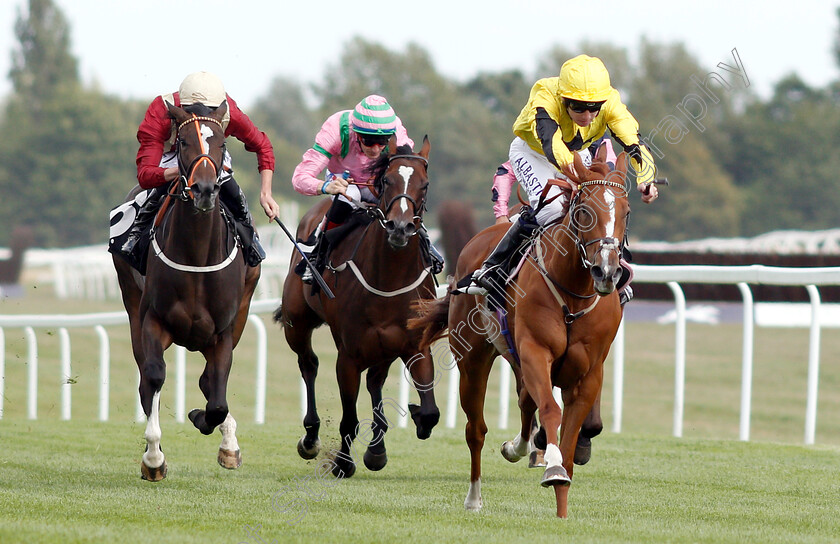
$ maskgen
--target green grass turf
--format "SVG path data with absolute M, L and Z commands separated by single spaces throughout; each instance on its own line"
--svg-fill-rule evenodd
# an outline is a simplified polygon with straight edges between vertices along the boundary
M 4 447 L 0 456 L 0 541 L 5 543 L 74 542 L 232 542 L 480 542 L 800 542 L 835 542 L 840 532 L 837 448 L 609 434 L 595 439 L 592 462 L 576 470 L 570 494 L 569 520 L 554 518 L 554 493 L 538 486 L 541 470 L 503 461 L 497 448 L 512 432 L 490 431 L 483 457 L 484 509 L 478 513 L 465 512 L 462 505 L 468 486 L 469 460 L 461 429 L 436 429 L 429 441 L 418 441 L 410 429 L 392 429 L 387 437 L 390 464 L 375 474 L 360 466 L 355 476 L 345 481 L 319 477 L 317 461 L 302 461 L 294 451 L 300 428 L 295 422 L 265 425 L 240 424 L 239 437 L 245 463 L 237 471 L 225 471 L 214 461 L 220 435 L 205 437 L 190 427 L 170 422 L 163 424 L 163 446 L 171 468 L 166 481 L 152 484 L 139 479 L 139 464 L 143 449 L 143 424 L 44 421 L 4 421 L 0 427 Z
M 837 510 L 840 500 L 840 366 L 840 336 L 830 329 L 823 330 L 816 446 L 803 447 L 808 350 L 808 330 L 756 329 L 751 443 L 738 442 L 741 330 L 737 325 L 689 325 L 684 439 L 672 439 L 674 326 L 632 323 L 628 325 L 622 434 L 612 434 L 612 360 L 607 359 L 603 398 L 605 433 L 594 442 L 593 460 L 574 474 L 568 521 L 554 520 L 554 493 L 538 487 L 539 471 L 507 463 L 498 454 L 499 443 L 514 436 L 518 413 L 512 398 L 508 430 L 498 430 L 498 367 L 492 374 L 487 403 L 488 439 L 484 454 L 484 511 L 474 515 L 463 511 L 470 469 L 460 408 L 455 430 L 437 427 L 429 441 L 417 441 L 411 429 L 392 428 L 387 437 L 390 465 L 377 474 L 360 467 L 353 479 L 340 481 L 318 479 L 318 462 L 300 460 L 294 449 L 301 432 L 297 365 L 278 328 L 264 315 L 269 332 L 268 390 L 265 425 L 254 425 L 254 332 L 249 328 L 236 351 L 228 401 L 239 422 L 245 465 L 238 471 L 224 471 L 214 462 L 219 435 L 204 437 L 190 425 L 174 423 L 173 352 L 166 352 L 171 369 L 162 395 L 163 447 L 171 465 L 168 479 L 157 485 L 139 479 L 144 424 L 133 423 L 136 400 L 136 374 L 125 327 L 108 327 L 111 338 L 110 422 L 98 423 L 98 338 L 92 329 L 71 329 L 73 420 L 60 422 L 60 375 L 57 330 L 38 330 L 39 378 L 38 421 L 26 420 L 27 351 L 22 330 L 6 328 L 4 413 L 0 428 L 0 542 L 308 542 L 391 542 L 411 540 L 438 542 L 750 542 L 836 542 L 840 534 Z M 337 447 L 341 413 L 335 384 L 334 349 L 325 328 L 314 335 L 322 366 L 317 389 L 325 450 Z M 0 301 L 0 313 L 79 313 L 118 310 L 117 302 L 56 301 L 45 289 L 30 288 L 25 298 Z M 188 354 L 186 410 L 204 405 L 196 383 L 203 364 L 195 354 Z M 383 396 L 398 398 L 396 364 Z M 360 419 L 370 418 L 370 400 L 363 391 L 359 404 Z M 446 411 L 447 377 L 437 387 L 438 405 Z

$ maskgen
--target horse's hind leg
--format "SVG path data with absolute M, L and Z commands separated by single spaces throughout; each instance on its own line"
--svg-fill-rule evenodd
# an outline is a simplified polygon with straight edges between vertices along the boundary
M 599 391 L 598 395 L 592 408 L 583 423 L 578 438 L 575 450 L 574 459 L 574 463 L 578 465 L 584 465 L 591 459 L 591 439 L 601 433 L 603 429 L 603 423 L 601 418 L 600 409 L 601 392 Z
M 391 364 L 381 364 L 368 369 L 366 381 L 368 390 L 370 394 L 373 410 L 373 419 L 371 425 L 371 435 L 366 452 L 363 457 L 364 464 L 371 471 L 381 470 L 387 463 L 387 456 L 384 438 L 389 426 L 386 416 L 385 418 L 382 394 L 382 389 Z
M 318 374 L 319 360 L 312 347 L 312 332 L 323 322 L 308 307 L 303 297 L 302 290 L 303 284 L 295 274 L 290 273 L 287 277 L 283 293 L 283 303 L 275 315 L 275 319 L 281 322 L 288 345 L 297 355 L 298 366 L 306 389 L 306 411 L 303 421 L 305 434 L 297 443 L 297 451 L 303 459 L 313 459 L 318 455 L 321 445 L 319 437 L 320 421 L 317 410 L 315 392 L 315 382 Z
M 484 407 L 487 383 L 492 364 L 494 353 L 490 345 L 481 340 L 469 344 L 474 347 L 458 362 L 460 373 L 460 398 L 461 406 L 466 415 L 465 438 L 470 451 L 471 463 L 470 486 L 464 504 L 467 510 L 476 511 L 482 509 L 483 503 L 481 492 L 481 455 L 487 431 L 487 427 L 484 415 Z
M 532 438 L 536 406 L 533 400 L 522 385 L 519 372 L 516 372 L 516 386 L 518 393 L 518 403 L 520 410 L 520 421 L 521 425 L 520 432 L 514 439 L 507 441 L 502 444 L 501 451 L 502 456 L 507 460 L 511 462 L 517 462 L 528 453 Z M 537 450 L 531 452 L 532 456 Z
M 426 348 L 407 359 L 403 357 L 405 367 L 418 393 L 421 402 L 420 406 L 409 404 L 409 410 L 416 427 L 416 434 L 419 439 L 427 439 L 431 434 L 433 428 L 440 420 L 440 411 L 436 404 L 434 393 L 435 377 L 435 370 L 430 350 Z
M 319 360 L 312 348 L 312 328 L 307 327 L 302 323 L 295 323 L 289 324 L 284 322 L 284 330 L 287 341 L 292 350 L 298 355 L 297 360 L 301 376 L 304 382 L 306 391 L 306 411 L 303 421 L 305 435 L 298 441 L 297 450 L 302 459 L 313 459 L 319 454 L 321 444 L 319 439 L 320 421 L 317 410 L 315 392 L 315 382 L 318 374 Z

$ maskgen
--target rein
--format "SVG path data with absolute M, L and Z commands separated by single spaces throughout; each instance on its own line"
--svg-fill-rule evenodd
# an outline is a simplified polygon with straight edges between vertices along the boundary
M 614 237 L 601 237 L 590 240 L 584 243 L 581 239 L 579 229 L 575 221 L 573 215 L 580 204 L 580 194 L 582 189 L 591 186 L 607 186 L 621 189 L 626 196 L 626 187 L 620 183 L 608 180 L 591 180 L 580 184 L 573 188 L 569 213 L 571 216 L 570 222 L 574 227 L 574 235 L 575 243 L 579 253 L 583 267 L 587 270 L 593 266 L 592 262 L 588 260 L 586 250 L 589 246 L 596 243 L 600 244 L 599 249 L 607 249 L 615 252 L 621 257 L 623 242 Z
M 363 234 L 359 237 L 349 259 L 339 265 L 334 267 L 328 264 L 329 268 L 335 273 L 341 272 L 349 268 L 363 287 L 370 293 L 383 297 L 395 297 L 412 291 L 419 287 L 431 273 L 431 266 L 423 268 L 417 278 L 410 284 L 392 291 L 384 291 L 371 286 L 354 261 L 355 256 L 370 227 L 369 223 Z M 386 230 L 387 215 L 393 206 L 399 199 L 404 198 L 411 202 L 414 209 L 413 221 L 422 220 L 422 215 L 418 215 L 418 206 L 414 198 L 406 193 L 400 193 L 391 199 L 383 211 L 382 205 L 362 202 L 354 199 L 350 199 L 352 203 L 362 209 L 374 221 Z M 418 155 L 397 154 L 388 157 L 388 164 L 397 159 L 415 159 L 424 162 L 424 168 L 428 168 L 428 159 Z M 419 208 L 421 213 L 425 208 L 425 198 L 421 203 Z M 358 184 L 372 187 L 376 184 Z M 411 236 L 416 235 L 416 230 Z M 385 176 L 384 171 L 381 178 Z
M 181 158 L 180 138 L 176 138 L 177 156 L 180 176 L 171 186 L 173 192 L 167 192 L 168 197 L 178 199 L 185 202 L 194 197 L 190 189 L 193 183 L 193 173 L 199 164 L 209 162 L 216 176 L 215 183 L 218 187 L 222 172 L 222 170 L 213 158 L 207 153 L 202 142 L 202 153 L 196 156 L 186 169 Z M 201 266 L 185 265 L 174 261 L 165 255 L 155 236 L 156 228 L 161 221 L 170 201 L 167 198 L 158 214 L 159 219 L 152 229 L 151 236 L 152 247 L 155 255 L 167 266 L 178 271 L 189 272 L 207 273 L 222 270 L 234 262 L 238 252 L 238 244 L 233 244 L 232 250 L 225 259 L 215 265 Z M 199 141 L 203 141 L 199 122 L 204 121 L 216 124 L 219 128 L 223 129 L 221 122 L 211 117 L 194 115 L 177 126 L 176 133 L 179 134 L 184 127 L 190 124 L 194 125 Z M 178 191 L 179 186 L 183 187 Z
M 535 244 L 536 261 L 546 285 L 563 310 L 565 324 L 570 327 L 574 321 L 594 310 L 601 298 L 596 292 L 589 295 L 581 295 L 573 292 L 559 284 L 555 279 L 551 277 L 546 268 L 542 246 L 538 238 Z M 611 251 L 616 251 L 620 258 L 623 244 L 615 237 L 601 237 L 585 242 L 581 240 L 580 231 L 574 220 L 574 214 L 581 203 L 580 196 L 582 189 L 592 186 L 605 186 L 619 188 L 626 192 L 625 185 L 609 180 L 592 180 L 578 184 L 569 183 L 571 190 L 571 194 L 569 210 L 569 221 L 574 227 L 574 231 L 570 229 L 566 231 L 572 233 L 575 245 L 580 256 L 583 268 L 587 270 L 594 265 L 587 257 L 586 248 L 594 243 L 600 243 L 600 249 L 607 249 Z M 557 288 L 567 295 L 581 300 L 594 299 L 591 304 L 582 310 L 572 313 L 561 296 Z M 543 202 L 548 190 L 544 190 L 540 200 L 542 206 L 554 200 L 558 195 L 547 202 Z M 563 186 L 558 183 L 554 185 Z

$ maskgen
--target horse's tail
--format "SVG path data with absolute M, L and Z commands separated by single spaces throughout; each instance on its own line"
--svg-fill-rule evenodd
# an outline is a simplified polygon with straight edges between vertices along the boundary
M 415 313 L 416 317 L 410 318 L 407 323 L 409 329 L 417 329 L 422 330 L 422 336 L 420 344 L 420 349 L 424 349 L 429 346 L 435 341 L 444 337 L 447 335 L 449 309 L 453 285 L 451 285 L 445 296 L 439 299 L 422 299 L 415 301 L 412 305 L 412 309 Z
M 280 323 L 281 327 L 283 325 L 282 312 L 282 301 L 281 303 L 275 311 L 274 310 L 273 317 L 273 321 L 276 323 Z

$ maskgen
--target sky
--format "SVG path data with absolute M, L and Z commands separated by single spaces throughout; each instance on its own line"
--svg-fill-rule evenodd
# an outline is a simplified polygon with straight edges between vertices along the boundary
M 821 86 L 839 77 L 831 52 L 838 25 L 836 11 L 840 1 L 806 0 L 795 2 L 741 0 L 690 2 L 670 0 L 603 1 L 586 3 L 557 0 L 410 0 L 403 2 L 349 2 L 345 0 L 130 0 L 55 0 L 71 24 L 72 53 L 79 59 L 83 82 L 96 85 L 104 92 L 128 98 L 148 99 L 176 89 L 185 75 L 196 70 L 214 71 L 222 78 L 229 93 L 246 108 L 267 93 L 273 78 L 280 76 L 305 84 L 319 82 L 329 68 L 336 66 L 343 46 L 355 35 L 402 53 L 408 43 L 416 43 L 428 51 L 438 72 L 457 81 L 465 81 L 480 72 L 496 72 L 517 68 L 532 76 L 538 61 L 554 44 L 573 49 L 584 40 L 613 43 L 635 53 L 642 36 L 654 43 L 681 42 L 710 72 L 721 62 L 733 65 L 732 49 L 737 50 L 753 89 L 765 98 L 779 79 L 795 71 L 809 85 Z M 0 97 L 12 89 L 8 80 L 11 51 L 17 44 L 12 28 L 18 11 L 29 4 L 24 0 L 0 0 Z

